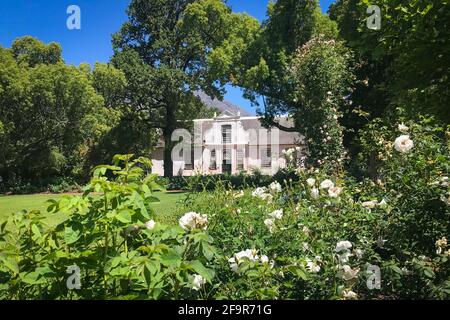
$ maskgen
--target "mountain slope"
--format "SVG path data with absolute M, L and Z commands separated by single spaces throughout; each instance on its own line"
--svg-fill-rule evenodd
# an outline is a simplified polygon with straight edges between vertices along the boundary
M 232 102 L 225 100 L 221 101 L 217 99 L 213 99 L 203 92 L 196 92 L 196 94 L 207 107 L 214 108 L 218 109 L 221 112 L 228 111 L 236 115 L 239 111 L 241 116 L 250 116 L 250 115 L 246 110 L 239 106 L 232 103 Z

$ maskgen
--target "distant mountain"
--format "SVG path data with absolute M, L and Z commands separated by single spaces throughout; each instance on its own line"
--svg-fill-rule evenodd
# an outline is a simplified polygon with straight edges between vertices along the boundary
M 232 103 L 232 102 L 225 100 L 221 101 L 217 99 L 213 99 L 205 93 L 203 92 L 197 92 L 196 94 L 207 107 L 214 108 L 218 109 L 221 112 L 227 111 L 232 113 L 236 115 L 239 111 L 241 116 L 252 116 L 246 110 L 239 106 Z

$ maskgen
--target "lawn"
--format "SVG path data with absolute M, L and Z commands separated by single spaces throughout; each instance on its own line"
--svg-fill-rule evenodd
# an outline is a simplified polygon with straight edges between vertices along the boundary
M 35 194 L 33 195 L 24 195 L 0 196 L 0 220 L 15 212 L 22 210 L 37 210 L 46 211 L 46 200 L 53 199 L 57 200 L 66 195 L 63 194 Z M 152 205 L 156 213 L 156 220 L 167 223 L 174 224 L 178 217 L 179 211 L 182 207 L 182 203 L 185 198 L 186 193 L 168 193 L 158 192 L 154 195 L 159 198 L 160 202 L 153 203 Z M 55 221 L 59 219 L 61 217 L 55 217 Z M 49 222 L 51 225 L 52 221 Z

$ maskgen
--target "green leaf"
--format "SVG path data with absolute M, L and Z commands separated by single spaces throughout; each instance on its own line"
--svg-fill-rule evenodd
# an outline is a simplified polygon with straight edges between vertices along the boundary
M 421 15 L 425 15 L 433 8 L 433 4 L 428 4 L 426 8 L 421 12 Z
M 146 267 L 150 272 L 153 276 L 154 275 L 161 269 L 160 263 L 154 260 L 152 260 L 147 263 L 146 262 Z
M 296 268 L 296 275 L 303 280 L 307 280 L 308 278 L 308 276 L 305 271 L 301 268 Z
M 150 197 L 152 194 L 152 193 L 149 187 L 145 184 L 143 184 L 141 188 L 142 188 L 142 190 L 144 193 L 146 197 Z
M 187 265 L 193 269 L 193 270 L 204 278 L 210 283 L 212 282 L 212 278 L 214 277 L 214 271 L 211 269 L 206 268 L 200 261 L 196 260 L 194 261 L 188 262 Z
M 391 265 L 390 268 L 395 272 L 400 275 L 403 275 L 403 271 L 397 266 L 395 265 Z
M 253 269 L 248 271 L 245 274 L 249 277 L 259 277 L 260 275 L 258 271 Z
M 28 284 L 34 285 L 43 284 L 46 282 L 46 276 L 54 273 L 53 272 L 49 267 L 39 267 L 35 269 L 35 271 L 23 274 L 23 273 L 19 275 L 22 280 L 23 281 Z
M 425 268 L 424 270 L 424 274 L 429 278 L 434 278 L 435 276 L 435 275 L 432 269 L 428 268 Z
M 116 216 L 117 220 L 118 220 L 123 223 L 128 224 L 132 222 L 132 220 L 131 215 L 132 211 L 128 209 L 123 209 L 119 211 L 119 212 Z
M 40 238 L 42 235 L 40 231 L 38 226 L 35 224 L 33 224 L 31 228 L 31 229 L 33 233 L 36 237 Z
M 72 244 L 76 242 L 80 237 L 81 236 L 81 232 L 80 228 L 76 228 L 75 226 L 66 226 L 64 232 L 64 237 L 66 244 Z
M 203 242 L 202 245 L 202 250 L 203 254 L 208 261 L 212 260 L 213 258 L 217 253 L 215 248 L 209 244 L 205 242 Z
M 8 257 L 0 254 L 0 262 L 1 260 L 3 264 L 15 274 L 18 274 L 19 272 L 19 267 L 17 263 L 12 257 Z
M 179 253 L 172 249 L 168 249 L 170 250 L 168 251 L 161 256 L 161 263 L 165 266 L 175 266 L 180 264 L 182 259 Z

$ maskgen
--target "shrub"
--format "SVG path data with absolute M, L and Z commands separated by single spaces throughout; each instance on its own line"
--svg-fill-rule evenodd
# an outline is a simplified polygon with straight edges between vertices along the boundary
M 96 166 L 91 182 L 85 187 L 83 196 L 67 196 L 59 201 L 50 201 L 47 212 L 19 212 L 0 225 L 0 297 L 11 299 L 50 299 L 141 298 L 193 298 L 206 295 L 201 289 L 206 282 L 211 283 L 214 273 L 208 266 L 216 256 L 211 237 L 201 230 L 186 231 L 179 227 L 168 227 L 152 220 L 153 213 L 151 203 L 157 200 L 150 191 L 159 187 L 155 182 L 156 176 L 146 173 L 151 161 L 142 157 L 132 161 L 129 155 L 114 157 L 114 166 Z M 80 290 L 69 290 L 66 281 L 70 270 L 80 270 Z M 47 228 L 43 220 L 50 215 L 62 215 L 67 217 L 54 227 Z M 94 191 L 100 195 L 93 196 Z
M 299 179 L 293 170 L 281 169 L 272 176 L 268 175 L 264 175 L 257 171 L 248 174 L 243 172 L 234 175 L 230 174 L 201 175 L 187 176 L 177 176 L 170 178 L 159 178 L 159 180 L 162 184 L 166 185 L 168 190 L 182 190 L 203 191 L 201 190 L 211 191 L 216 189 L 218 185 L 224 183 L 235 189 L 255 188 L 259 186 L 267 186 L 274 181 L 283 182 L 284 180 L 295 179 Z
M 380 144 L 367 143 L 367 148 L 381 148 L 384 153 L 377 170 L 378 179 L 358 182 L 344 175 L 330 176 L 319 170 L 297 170 L 298 178 L 284 181 L 281 192 L 273 192 L 278 188 L 261 188 L 241 194 L 226 184 L 218 184 L 215 191 L 191 194 L 187 209 L 208 214 L 211 218 L 209 233 L 216 240 L 215 245 L 223 250 L 224 261 L 218 274 L 217 296 L 231 298 L 326 299 L 375 298 L 379 299 L 406 298 L 450 298 L 450 248 L 447 242 L 450 227 L 449 194 L 449 134 L 429 119 L 423 119 L 420 123 L 407 122 L 402 126 L 379 128 L 369 131 L 383 138 Z M 267 255 L 269 260 L 273 259 L 273 268 L 268 269 L 254 263 L 237 274 L 227 265 L 227 259 L 247 248 L 257 250 L 257 255 Z M 377 266 L 381 272 L 381 288 L 372 290 L 365 284 L 371 280 Z M 409 135 L 413 145 L 413 149 L 394 147 L 395 140 L 402 135 Z M 369 141 L 378 141 L 376 135 Z M 344 249 L 335 252 L 339 246 Z
M 7 223 L 0 223 L 0 298 L 67 298 L 192 299 L 406 299 L 448 299 L 450 295 L 450 246 L 448 242 L 450 221 L 448 132 L 437 126 L 428 118 L 416 123 L 405 121 L 403 126 L 369 131 L 375 135 L 365 141 L 377 141 L 377 135 L 383 136 L 383 146 L 367 143 L 367 148 L 381 148 L 383 156 L 377 168 L 377 179 L 358 181 L 340 171 L 333 176 L 326 170 L 306 168 L 283 172 L 278 177 L 260 181 L 254 186 L 246 178 L 238 190 L 230 177 L 191 177 L 201 188 L 189 194 L 180 210 L 185 213 L 176 227 L 164 226 L 154 218 L 150 203 L 155 200 L 152 190 L 160 188 L 157 177 L 148 173 L 149 160 L 140 158 L 132 161 L 130 156 L 116 156 L 113 166 L 101 166 L 94 169 L 94 176 L 81 197 L 69 197 L 49 203 L 48 213 L 25 212 L 12 216 Z M 65 285 L 67 267 L 75 265 L 81 269 L 81 290 L 68 290 Z M 53 228 L 45 228 L 44 218 L 54 214 L 67 215 L 66 219 Z M 92 196 L 96 191 L 102 196 Z

